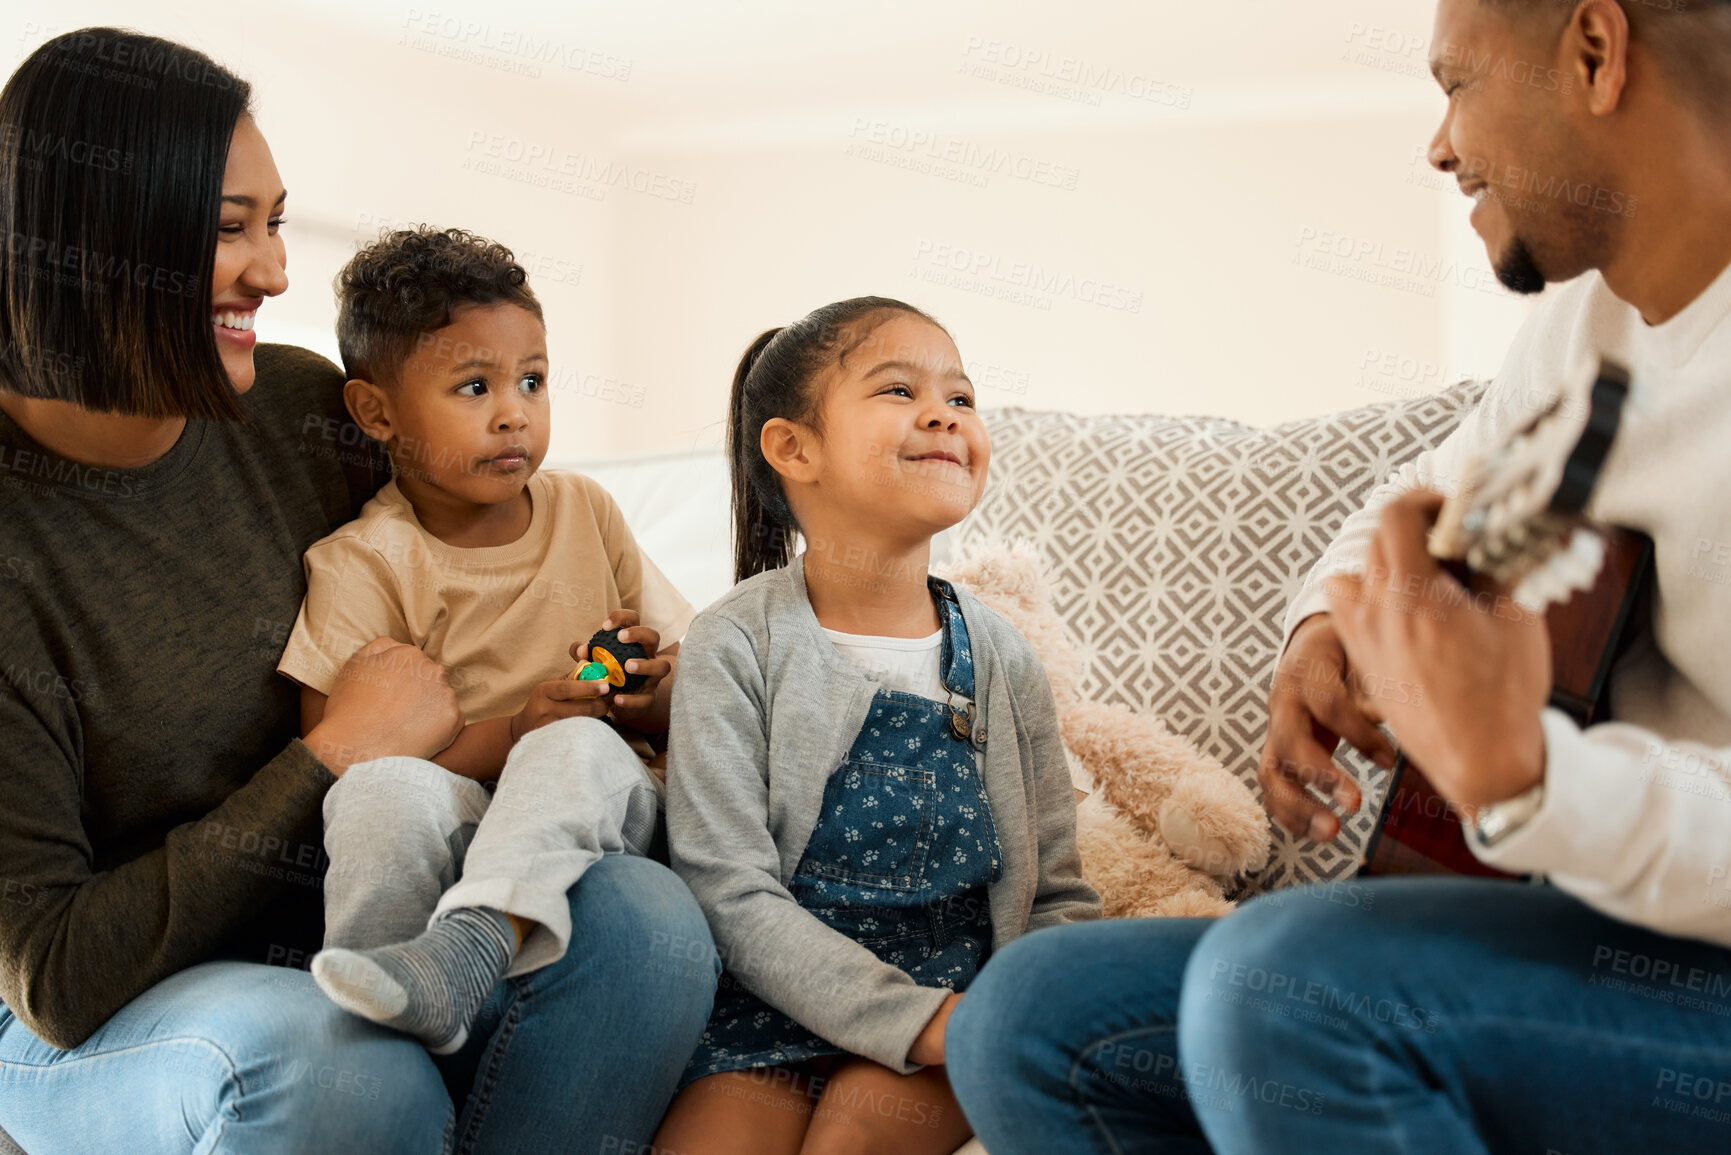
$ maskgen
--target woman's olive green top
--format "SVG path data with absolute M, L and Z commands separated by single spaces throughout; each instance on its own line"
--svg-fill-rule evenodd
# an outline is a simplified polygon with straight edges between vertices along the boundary
M 274 671 L 304 594 L 302 551 L 352 517 L 388 474 L 376 448 L 351 424 L 341 400 L 342 372 L 320 356 L 294 347 L 261 345 L 256 350 L 257 382 L 243 398 L 245 425 L 192 420 L 168 455 L 142 469 L 118 470 L 76 464 L 40 449 L 17 425 L 0 414 L 0 999 L 35 1035 L 59 1047 L 78 1045 L 131 999 L 168 975 L 215 956 L 295 963 L 319 943 L 322 908 L 321 803 L 333 776 L 298 739 L 298 688 Z

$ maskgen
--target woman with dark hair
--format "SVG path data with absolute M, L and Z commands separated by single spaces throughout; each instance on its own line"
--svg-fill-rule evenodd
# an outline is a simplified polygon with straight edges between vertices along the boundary
M 385 753 L 431 757 L 453 738 L 462 721 L 443 670 L 412 647 L 377 640 L 348 664 L 318 725 L 300 741 L 297 688 L 274 670 L 305 590 L 301 553 L 352 517 L 386 478 L 383 458 L 348 420 L 337 367 L 302 349 L 254 344 L 258 308 L 287 287 L 280 226 L 286 195 L 240 79 L 195 50 L 131 32 L 89 28 L 53 39 L 31 55 L 0 91 L 0 683 L 0 1126 L 30 1152 L 383 1152 L 591 1150 L 604 1141 L 630 1151 L 652 1135 L 708 1014 L 718 968 L 701 911 L 671 871 L 644 858 L 614 858 L 593 868 L 570 895 L 585 935 L 555 967 L 498 985 L 466 1047 L 437 1066 L 414 1041 L 338 1010 L 300 968 L 321 939 L 321 800 L 350 765 Z

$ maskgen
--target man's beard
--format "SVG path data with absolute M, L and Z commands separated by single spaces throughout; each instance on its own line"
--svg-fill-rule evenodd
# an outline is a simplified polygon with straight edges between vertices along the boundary
M 1535 295 L 1543 292 L 1547 286 L 1547 278 L 1539 268 L 1532 251 L 1523 238 L 1516 237 L 1497 263 L 1495 269 L 1498 280 L 1512 292 L 1525 295 Z

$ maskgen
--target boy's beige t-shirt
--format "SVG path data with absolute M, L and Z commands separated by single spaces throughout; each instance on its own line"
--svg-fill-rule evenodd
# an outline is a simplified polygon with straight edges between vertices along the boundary
M 531 523 L 522 538 L 505 546 L 481 548 L 452 548 L 425 531 L 393 480 L 364 506 L 358 518 L 310 547 L 304 559 L 309 590 L 277 670 L 299 682 L 328 695 L 343 664 L 368 642 L 380 635 L 413 645 L 450 670 L 450 681 L 466 719 L 471 722 L 517 713 L 536 684 L 567 676 L 574 666 L 568 647 L 588 640 L 613 609 L 637 610 L 644 625 L 659 631 L 664 648 L 680 639 L 696 612 L 638 546 L 616 502 L 596 481 L 572 471 L 545 471 L 530 477 Z

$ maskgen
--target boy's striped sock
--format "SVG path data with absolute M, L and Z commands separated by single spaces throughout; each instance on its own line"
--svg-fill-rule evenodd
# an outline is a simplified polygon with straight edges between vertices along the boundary
M 460 1048 L 467 1039 L 470 1023 L 507 969 L 514 954 L 517 934 L 506 915 L 486 907 L 452 909 L 436 918 L 420 936 L 411 941 L 367 951 L 332 949 L 318 952 L 310 966 L 317 985 L 344 1010 L 418 1037 L 433 1054 L 448 1054 Z

